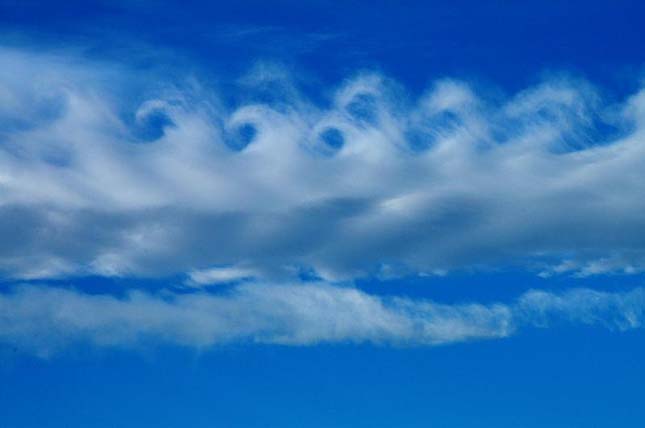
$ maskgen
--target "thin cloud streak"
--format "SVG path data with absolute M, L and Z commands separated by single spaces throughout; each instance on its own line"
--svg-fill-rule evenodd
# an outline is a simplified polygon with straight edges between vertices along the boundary
M 446 305 L 427 300 L 414 300 L 407 298 L 388 298 L 368 294 L 359 290 L 319 283 L 283 285 L 251 284 L 241 285 L 222 295 L 215 295 L 202 292 L 186 294 L 131 292 L 121 299 L 111 295 L 90 295 L 71 289 L 23 285 L 0 297 L 0 343 L 43 357 L 48 357 L 73 345 L 88 344 L 98 348 L 145 348 L 163 344 L 177 345 L 204 350 L 217 345 L 237 343 L 274 344 L 293 346 L 308 346 L 323 343 L 369 343 L 378 345 L 427 346 L 507 337 L 526 327 L 547 327 L 555 324 L 598 325 L 614 330 L 641 328 L 645 318 L 645 290 L 637 288 L 627 292 L 601 292 L 588 289 L 574 289 L 560 294 L 536 290 L 526 292 L 513 302 L 483 305 L 476 303 Z

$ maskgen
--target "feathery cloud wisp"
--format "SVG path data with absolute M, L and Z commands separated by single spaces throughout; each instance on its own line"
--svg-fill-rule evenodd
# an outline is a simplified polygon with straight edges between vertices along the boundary
M 514 302 L 484 305 L 475 303 L 448 305 L 425 300 L 380 297 L 357 290 L 324 284 L 292 285 L 270 285 L 253 283 L 239 286 L 222 295 L 204 293 L 157 295 L 133 291 L 123 299 L 108 295 L 91 295 L 68 289 L 28 286 L 17 287 L 10 293 L 0 295 L 0 343 L 42 356 L 48 356 L 72 344 L 87 343 L 100 347 L 133 347 L 163 343 L 204 349 L 217 344 L 245 342 L 304 346 L 322 343 L 341 343 L 345 342 L 421 346 L 507 337 L 523 327 L 545 327 L 555 322 L 604 326 L 608 328 L 623 330 L 641 327 L 645 316 L 645 292 L 639 288 L 626 292 L 607 293 L 584 289 L 576 289 L 557 294 L 535 290 L 527 292 Z

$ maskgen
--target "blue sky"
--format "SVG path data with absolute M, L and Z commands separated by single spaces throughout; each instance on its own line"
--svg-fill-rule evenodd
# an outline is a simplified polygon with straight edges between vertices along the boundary
M 645 10 L 639 2 L 239 2 L 229 5 L 201 1 L 61 2 L 0 0 L 0 427 L 430 427 L 641 427 L 643 409 L 645 294 L 645 103 L 642 18 Z

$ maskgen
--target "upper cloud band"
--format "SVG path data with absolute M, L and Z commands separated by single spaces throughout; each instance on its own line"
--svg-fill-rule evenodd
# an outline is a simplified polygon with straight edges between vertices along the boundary
M 285 76 L 250 75 L 240 83 L 254 99 L 230 109 L 211 87 L 168 80 L 151 91 L 133 71 L 103 64 L 80 64 L 72 59 L 2 49 L 0 59 L 0 117 L 0 272 L 13 278 L 46 278 L 85 274 L 152 276 L 189 274 L 194 283 L 235 279 L 240 271 L 243 278 L 282 278 L 308 271 L 328 280 L 353 278 L 368 274 L 439 273 L 454 269 L 515 264 L 537 270 L 546 276 L 570 271 L 578 275 L 613 272 L 636 272 L 645 269 L 645 92 L 639 92 L 618 105 L 607 105 L 589 84 L 575 79 L 553 78 L 513 96 L 496 100 L 481 97 L 465 83 L 443 80 L 417 98 L 405 93 L 395 82 L 378 75 L 360 75 L 334 91 L 327 106 L 307 100 Z M 133 86 L 136 96 L 124 96 Z M 615 130 L 605 131 L 609 120 Z

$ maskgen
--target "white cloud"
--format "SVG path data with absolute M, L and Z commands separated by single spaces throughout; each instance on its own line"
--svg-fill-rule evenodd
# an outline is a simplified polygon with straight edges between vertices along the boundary
M 556 77 L 503 100 L 484 99 L 467 83 L 442 79 L 425 94 L 410 95 L 397 83 L 378 75 L 360 75 L 330 93 L 328 103 L 313 102 L 298 92 L 285 70 L 243 80 L 245 94 L 263 94 L 267 101 L 228 107 L 216 91 L 192 78 L 181 83 L 162 76 L 142 76 L 121 66 L 0 49 L 0 274 L 16 278 L 53 277 L 79 274 L 164 276 L 179 274 L 236 276 L 220 267 L 243 266 L 256 277 L 280 281 L 300 270 L 313 270 L 326 279 L 344 279 L 379 273 L 383 266 L 397 266 L 387 272 L 423 273 L 485 266 L 553 264 L 561 268 L 544 268 L 545 275 L 559 273 L 639 272 L 645 256 L 645 92 L 638 93 L 618 105 L 601 100 L 589 83 Z M 616 136 L 609 136 L 599 121 L 610 111 Z
M 162 343 L 203 349 L 223 343 L 242 342 L 303 346 L 321 343 L 364 343 L 421 346 L 507 337 L 523 327 L 546 327 L 553 323 L 570 322 L 576 324 L 598 325 L 621 330 L 641 327 L 645 316 L 645 291 L 639 288 L 628 292 L 605 293 L 586 289 L 578 289 L 558 294 L 541 291 L 529 291 L 513 302 L 484 305 L 475 303 L 447 305 L 425 300 L 379 297 L 354 289 L 321 284 L 279 285 L 246 284 L 219 295 L 204 293 L 181 294 L 130 292 L 124 299 L 106 295 L 92 295 L 69 289 L 23 285 L 14 288 L 12 292 L 0 295 L 0 343 L 42 356 L 47 356 L 76 344 L 90 344 L 97 347 L 145 347 Z
M 555 275 L 567 273 L 579 278 L 583 278 L 597 275 L 620 274 L 638 274 L 645 271 L 645 259 L 640 252 L 626 251 L 620 254 L 613 254 L 606 257 L 581 261 L 565 260 L 553 266 L 549 266 L 538 274 L 545 279 Z
M 206 285 L 231 282 L 255 278 L 256 274 L 255 271 L 242 267 L 234 267 L 219 267 L 194 271 L 189 273 L 189 284 L 198 285 Z

